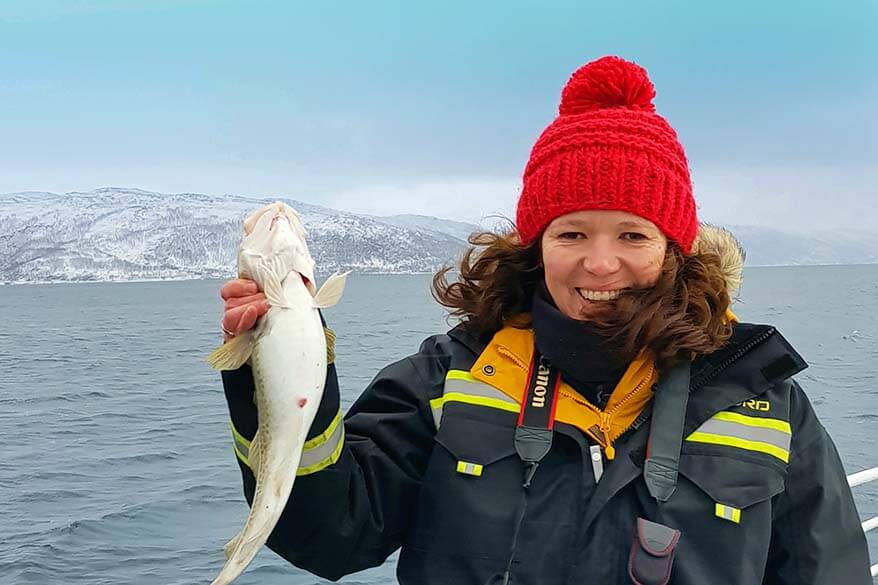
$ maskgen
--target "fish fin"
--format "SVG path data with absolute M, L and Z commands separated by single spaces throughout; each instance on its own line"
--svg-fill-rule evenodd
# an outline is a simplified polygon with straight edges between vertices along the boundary
M 341 299 L 346 283 L 346 277 L 350 272 L 336 273 L 329 277 L 314 297 L 314 305 L 318 308 L 326 308 L 334 306 Z
M 210 354 L 207 358 L 207 363 L 212 367 L 218 370 L 234 370 L 239 368 L 250 358 L 253 347 L 253 336 L 252 331 L 248 331 L 229 340 Z
M 289 308 L 283 291 L 282 280 L 275 269 L 276 267 L 269 267 L 262 264 L 259 268 L 263 290 L 270 305 L 274 307 L 285 308 Z
M 243 531 L 241 531 L 226 544 L 223 549 L 226 558 L 229 559 L 237 548 L 240 543 L 241 538 L 243 534 Z

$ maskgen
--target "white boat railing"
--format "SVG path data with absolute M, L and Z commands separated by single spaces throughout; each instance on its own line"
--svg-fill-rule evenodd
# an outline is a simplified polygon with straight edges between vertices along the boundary
M 878 467 L 873 468 L 858 472 L 847 476 L 848 483 L 852 488 L 865 483 L 878 479 Z M 862 522 L 862 528 L 865 533 L 878 527 L 878 516 L 877 516 Z M 871 574 L 873 577 L 878 576 L 878 564 L 871 565 Z

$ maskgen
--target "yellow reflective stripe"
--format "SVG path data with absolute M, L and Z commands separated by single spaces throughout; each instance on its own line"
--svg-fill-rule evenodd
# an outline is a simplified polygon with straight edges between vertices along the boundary
M 521 408 L 516 401 L 499 390 L 474 378 L 468 371 L 458 370 L 449 370 L 446 374 L 442 396 L 430 400 L 431 411 L 436 429 L 440 427 L 445 403 L 452 402 L 463 403 L 518 413 Z
M 232 432 L 234 439 L 242 444 L 249 449 L 251 445 L 251 441 L 242 436 L 236 429 L 233 424 L 231 420 L 229 422 L 229 426 Z
M 715 515 L 720 518 L 731 521 L 735 523 L 740 523 L 741 510 L 734 507 L 716 503 L 715 508 Z
M 301 467 L 297 470 L 296 475 L 301 476 L 312 474 L 322 470 L 337 462 L 340 457 L 344 444 L 344 428 L 342 425 L 340 439 L 332 454 L 326 458 L 307 467 Z
M 478 382 L 478 380 L 471 375 L 470 372 L 461 370 L 449 370 L 446 375 L 445 379 L 448 380 L 454 379 L 455 380 L 460 380 L 468 382 Z
M 772 444 L 733 437 L 696 431 L 687 437 L 687 441 L 728 446 L 768 454 L 776 457 L 786 463 L 789 463 L 789 452 Z
M 305 467 L 300 467 L 297 471 L 297 475 L 307 475 L 321 470 L 335 463 L 340 457 L 344 443 L 344 429 L 342 425 L 339 439 L 332 452 L 325 458 Z M 312 451 L 324 445 L 332 436 L 342 422 L 342 414 L 340 409 L 325 431 L 306 442 L 303 447 L 303 458 L 307 451 Z M 229 426 L 233 435 L 233 448 L 236 455 L 244 464 L 251 468 L 248 456 L 239 448 L 239 444 L 249 449 L 252 442 L 241 435 L 230 421 Z
M 499 399 L 479 396 L 474 396 L 455 392 L 451 392 L 430 401 L 431 408 L 435 409 L 442 408 L 448 402 L 457 402 L 490 407 L 517 413 L 521 410 L 517 404 L 512 404 Z
M 249 459 L 248 457 L 249 453 L 244 453 L 241 449 L 241 447 L 249 451 L 251 441 L 242 436 L 235 428 L 231 420 L 229 420 L 229 427 L 233 436 L 233 449 L 238 459 L 248 467 L 250 467 Z
M 338 447 L 343 442 L 344 432 L 344 426 L 342 423 L 341 411 L 327 429 L 331 434 L 324 440 L 322 441 L 324 433 L 314 439 L 322 440 L 320 441 L 313 440 L 309 442 L 309 448 L 303 449 L 299 465 L 299 469 L 303 469 L 314 470 L 316 465 L 322 468 L 329 464 L 334 463 L 338 456 Z
M 478 477 L 482 475 L 483 469 L 483 465 L 464 461 L 460 460 L 457 464 L 457 471 L 458 473 L 470 475 Z
M 323 432 L 304 443 L 303 450 L 309 450 L 317 447 L 329 440 L 336 428 L 341 423 L 342 417 L 341 409 L 339 410 L 334 418 Z
M 758 427 L 771 429 L 783 432 L 791 435 L 791 429 L 790 424 L 786 421 L 771 418 L 755 417 L 749 416 L 733 412 L 723 411 L 713 415 L 713 419 L 737 423 L 753 427 Z
M 247 467 L 250 467 L 249 459 L 240 451 L 237 444 L 233 442 L 233 448 L 236 455 L 238 459 L 242 461 Z

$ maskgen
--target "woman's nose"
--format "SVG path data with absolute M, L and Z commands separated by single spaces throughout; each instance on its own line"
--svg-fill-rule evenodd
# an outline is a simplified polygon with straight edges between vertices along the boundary
M 604 276 L 614 273 L 620 269 L 621 263 L 617 255 L 607 246 L 596 245 L 591 248 L 583 259 L 583 266 L 589 272 L 597 276 Z

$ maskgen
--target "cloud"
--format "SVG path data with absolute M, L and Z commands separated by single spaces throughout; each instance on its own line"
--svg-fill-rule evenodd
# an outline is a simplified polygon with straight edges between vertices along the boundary
M 427 215 L 476 223 L 486 220 L 491 221 L 490 216 L 501 215 L 510 218 L 514 217 L 514 208 L 520 188 L 520 180 L 516 178 L 468 177 L 456 179 L 414 181 L 402 183 L 378 183 L 348 189 L 322 199 L 321 204 L 354 212 L 381 215 L 388 215 L 408 213 Z
M 753 166 L 711 166 L 693 170 L 693 180 L 701 220 L 724 224 L 746 224 L 766 226 L 797 231 L 843 228 L 878 233 L 878 218 L 869 211 L 875 198 L 878 181 L 878 169 L 864 166 L 813 166 L 774 166 L 765 168 Z
M 287 197 L 343 210 L 377 215 L 420 214 L 495 226 L 494 216 L 513 218 L 520 187 L 520 175 L 451 176 L 446 178 L 409 178 L 393 180 L 380 177 L 341 182 L 323 177 L 301 177 L 281 169 L 229 165 L 220 172 L 209 166 L 182 165 L 176 168 L 146 166 L 134 170 L 65 168 L 40 176 L 37 168 L 17 170 L 17 176 L 4 177 L 0 192 L 39 190 L 62 192 L 73 190 L 84 191 L 108 185 L 140 188 L 162 192 L 194 192 Z M 857 229 L 878 235 L 878 216 L 869 211 L 877 195 L 878 167 L 828 165 L 766 166 L 736 164 L 732 165 L 703 165 L 693 169 L 694 187 L 701 220 L 726 225 L 759 225 L 794 231 L 809 231 L 819 229 Z
M 878 233 L 878 216 L 867 212 L 875 198 L 878 181 L 878 169 L 864 166 L 811 166 L 706 166 L 692 171 L 700 220 L 727 225 L 732 224 L 759 225 L 794 231 L 843 228 Z M 384 215 L 414 213 L 472 222 L 479 222 L 496 215 L 512 218 L 520 188 L 520 178 L 510 177 L 473 177 L 373 183 L 340 191 L 313 202 L 356 212 Z

